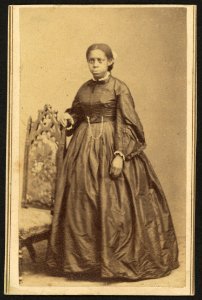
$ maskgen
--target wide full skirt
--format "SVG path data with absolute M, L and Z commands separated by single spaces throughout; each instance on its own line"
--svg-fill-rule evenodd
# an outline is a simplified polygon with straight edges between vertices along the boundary
M 110 166 L 114 156 L 114 122 L 104 122 L 103 132 L 100 138 L 94 138 L 99 136 L 101 124 L 97 123 L 91 125 L 90 131 L 87 123 L 83 122 L 75 132 L 68 147 L 63 166 L 59 173 L 57 185 L 57 190 L 52 229 L 47 261 L 50 267 L 58 267 L 67 273 L 75 273 L 99 271 L 101 277 L 136 280 L 161 277 L 169 274 L 171 270 L 178 267 L 178 249 L 176 237 L 170 213 L 165 196 L 158 179 L 149 161 L 143 151 L 124 163 L 124 167 L 120 176 L 115 179 L 110 176 Z M 91 135 L 93 132 L 94 139 Z

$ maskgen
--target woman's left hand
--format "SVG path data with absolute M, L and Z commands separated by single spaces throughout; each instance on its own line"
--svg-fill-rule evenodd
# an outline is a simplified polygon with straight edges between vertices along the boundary
M 110 170 L 110 175 L 115 178 L 119 176 L 121 174 L 123 167 L 123 158 L 121 156 L 117 155 L 116 155 L 112 162 Z

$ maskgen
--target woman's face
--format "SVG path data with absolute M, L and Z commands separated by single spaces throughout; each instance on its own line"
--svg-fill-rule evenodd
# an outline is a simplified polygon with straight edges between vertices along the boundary
M 102 50 L 96 49 L 97 50 L 92 50 L 89 54 L 88 59 L 88 63 L 89 69 L 95 79 L 99 79 L 104 77 L 106 74 L 108 70 L 108 65 L 109 67 L 112 63 L 112 60 L 109 60 L 106 56 L 104 52 Z

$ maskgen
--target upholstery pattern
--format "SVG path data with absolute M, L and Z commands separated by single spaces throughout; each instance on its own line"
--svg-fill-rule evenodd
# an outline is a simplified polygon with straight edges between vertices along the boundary
M 47 208 L 51 207 L 52 201 L 52 197 L 55 191 L 56 167 L 56 153 L 58 148 L 56 143 L 50 137 L 50 133 L 43 132 L 43 134 L 37 137 L 36 141 L 34 141 L 30 148 L 28 165 L 29 163 L 28 175 L 27 190 L 26 197 L 27 203 L 31 206 L 39 207 L 43 208 Z

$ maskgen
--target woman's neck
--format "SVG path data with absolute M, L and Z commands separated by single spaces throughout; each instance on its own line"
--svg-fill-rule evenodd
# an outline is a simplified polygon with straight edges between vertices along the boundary
M 107 80 L 110 74 L 110 73 L 108 70 L 105 75 L 106 76 L 104 76 L 101 78 L 97 78 L 97 79 L 93 77 L 93 80 L 96 81 L 100 81 Z

